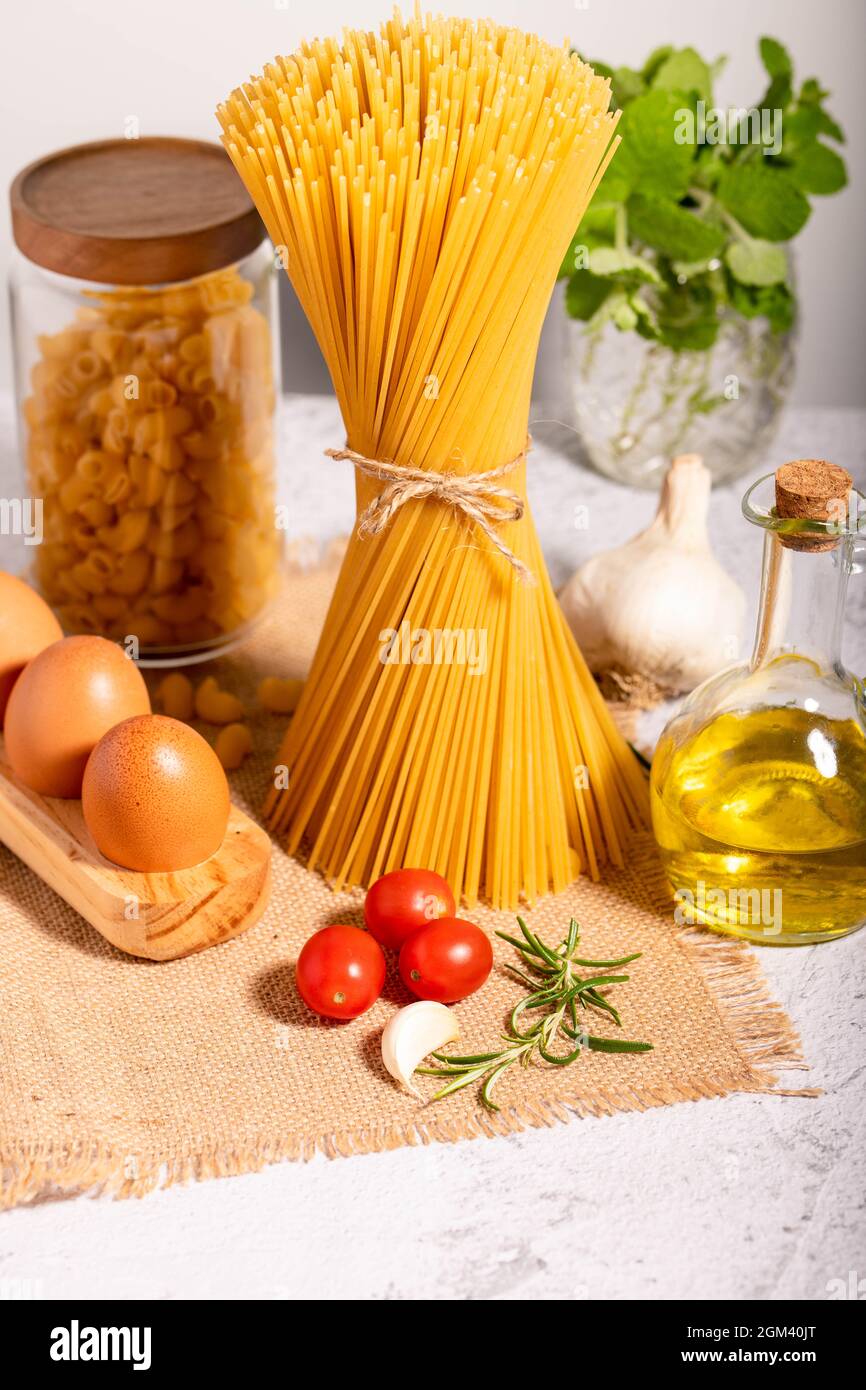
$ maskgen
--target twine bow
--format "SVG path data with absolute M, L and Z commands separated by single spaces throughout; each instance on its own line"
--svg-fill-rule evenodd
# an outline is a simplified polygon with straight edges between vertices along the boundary
M 385 529 L 399 509 L 411 500 L 432 497 L 462 512 L 486 535 L 496 550 L 507 560 L 522 581 L 535 583 L 532 572 L 503 541 L 496 528 L 505 523 L 520 520 L 525 513 L 525 500 L 512 490 L 496 485 L 496 480 L 514 470 L 526 456 L 531 443 L 528 439 L 525 449 L 513 459 L 496 469 L 480 474 L 439 473 L 368 458 L 349 447 L 325 450 L 326 456 L 336 460 L 349 460 L 364 475 L 385 483 L 385 487 L 370 503 L 361 516 L 358 525 L 358 535 L 378 535 Z

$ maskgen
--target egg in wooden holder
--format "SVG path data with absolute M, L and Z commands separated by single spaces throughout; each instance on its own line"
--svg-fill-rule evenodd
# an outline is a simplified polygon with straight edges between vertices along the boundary
M 6 742 L 0 741 L 0 839 L 111 943 L 127 953 L 157 961 L 178 958 L 241 933 L 259 919 L 267 903 L 270 875 L 270 842 L 266 833 L 231 803 L 226 775 L 209 744 L 187 724 L 149 712 L 149 701 L 142 677 L 115 645 L 93 636 L 56 641 L 31 661 L 15 682 L 6 712 Z

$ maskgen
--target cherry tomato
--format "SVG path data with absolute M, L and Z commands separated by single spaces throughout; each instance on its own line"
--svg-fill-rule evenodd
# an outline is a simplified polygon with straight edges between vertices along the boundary
M 404 944 L 399 957 L 400 974 L 407 988 L 419 998 L 446 1003 L 456 1002 L 474 993 L 484 984 L 492 969 L 493 959 L 491 944 L 485 933 L 473 923 L 453 917 L 444 917 L 417 930 Z
M 453 917 L 456 905 L 453 894 L 447 882 L 440 875 L 428 870 L 404 868 L 387 874 L 374 883 L 367 894 L 364 907 L 366 926 L 377 941 L 387 948 L 399 950 L 409 935 L 427 923 L 443 917 Z
M 297 987 L 304 1002 L 315 1012 L 323 1016 L 343 1020 L 352 1019 L 368 1010 L 381 994 L 386 974 L 385 958 L 380 946 L 367 932 L 350 925 L 333 925 L 321 929 L 308 939 L 301 951 L 296 966 Z

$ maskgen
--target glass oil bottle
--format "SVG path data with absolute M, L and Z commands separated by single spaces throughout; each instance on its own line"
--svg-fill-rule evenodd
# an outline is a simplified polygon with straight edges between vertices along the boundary
M 680 922 L 701 925 L 764 945 L 812 944 L 848 934 L 866 924 L 866 695 L 863 683 L 845 670 L 840 657 L 846 587 L 866 538 L 866 500 L 852 488 L 849 474 L 834 465 L 811 460 L 788 464 L 754 485 L 743 500 L 744 516 L 765 531 L 761 606 L 751 663 L 727 669 L 696 688 L 664 731 L 653 761 L 651 783 L 653 826 Z

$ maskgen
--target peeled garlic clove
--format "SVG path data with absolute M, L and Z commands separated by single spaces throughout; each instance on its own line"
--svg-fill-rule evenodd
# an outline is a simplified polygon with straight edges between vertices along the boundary
M 383 1032 L 381 1043 L 383 1062 L 388 1072 L 413 1095 L 420 1098 L 421 1094 L 412 1078 L 416 1068 L 423 1059 L 446 1044 L 458 1040 L 459 1032 L 456 1017 L 448 1007 L 438 1002 L 421 1000 L 404 1007 L 390 1019 Z

